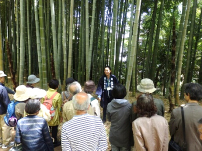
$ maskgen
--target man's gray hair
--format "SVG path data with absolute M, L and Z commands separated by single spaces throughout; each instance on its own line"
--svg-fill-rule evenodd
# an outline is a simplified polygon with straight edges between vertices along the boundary
M 73 94 L 74 95 L 82 91 L 82 88 L 79 82 L 76 81 L 68 85 L 67 90 L 69 92 Z M 76 88 L 74 91 L 70 91 L 70 87 L 74 85 Z
M 79 100 L 77 99 L 77 95 L 74 95 L 72 99 L 74 108 L 75 110 L 86 111 L 87 111 L 90 104 L 90 99 L 88 95 L 87 96 L 86 100 L 81 104 L 78 103 Z

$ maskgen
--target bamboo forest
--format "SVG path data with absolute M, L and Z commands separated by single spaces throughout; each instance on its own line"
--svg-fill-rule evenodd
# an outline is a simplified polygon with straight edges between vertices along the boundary
M 118 78 L 119 82 L 126 86 L 127 91 L 131 91 L 134 96 L 138 82 L 143 78 L 149 78 L 153 80 L 155 85 L 160 93 L 168 98 L 171 103 L 178 105 L 180 98 L 183 98 L 183 84 L 190 82 L 194 82 L 202 84 L 202 31 L 201 27 L 202 15 L 202 0 L 99 0 L 0 0 L 0 70 L 3 70 L 11 79 L 14 88 L 20 84 L 24 84 L 28 75 L 34 74 L 40 77 L 40 87 L 46 90 L 48 81 L 53 78 L 58 79 L 64 90 L 65 79 L 72 76 L 82 84 L 87 80 L 91 79 L 97 83 L 104 70 L 104 66 L 109 65 L 113 74 Z

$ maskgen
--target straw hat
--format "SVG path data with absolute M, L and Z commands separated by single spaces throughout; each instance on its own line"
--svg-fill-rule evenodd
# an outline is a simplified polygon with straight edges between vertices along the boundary
M 37 99 L 38 98 L 39 99 L 45 97 L 47 92 L 43 89 L 35 88 L 33 88 L 32 91 L 31 95 L 30 93 L 30 98 L 33 99 Z
M 18 101 L 24 101 L 30 98 L 30 96 L 32 92 L 30 91 L 33 89 L 29 88 L 28 88 L 24 85 L 19 85 L 16 89 L 16 93 L 14 95 L 14 99 Z
M 38 79 L 35 75 L 29 75 L 28 78 L 27 84 L 31 84 L 38 83 L 40 81 L 39 77 Z
M 0 71 L 0 77 L 4 77 L 7 76 L 3 71 Z
M 140 92 L 145 93 L 153 93 L 156 89 L 154 86 L 154 84 L 152 80 L 147 78 L 143 79 L 142 78 L 140 85 L 137 86 L 137 90 Z

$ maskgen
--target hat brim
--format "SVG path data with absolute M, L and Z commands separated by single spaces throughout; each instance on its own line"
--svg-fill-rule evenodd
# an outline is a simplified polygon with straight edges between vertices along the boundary
M 48 92 L 43 89 L 35 88 L 34 89 L 33 87 L 32 92 L 30 96 L 31 99 L 39 99 L 45 97 L 47 93 Z
M 15 95 L 14 93 L 14 99 L 17 101 L 24 101 L 28 99 L 29 99 L 29 95 L 25 94 L 24 94 L 20 96 L 21 95 Z
M 0 77 L 4 77 L 8 75 L 4 74 L 0 76 Z
M 137 88 L 138 91 L 144 93 L 152 93 L 157 90 L 155 89 L 157 88 L 147 89 L 142 89 L 140 85 L 138 85 Z
M 24 101 L 30 98 L 31 93 L 32 94 L 31 90 L 33 90 L 31 88 L 27 88 L 27 90 L 25 94 L 18 95 L 20 94 L 16 93 L 15 92 L 14 96 L 13 96 L 16 101 Z
M 25 83 L 30 84 L 34 84 L 39 82 L 41 80 L 38 78 L 37 77 L 34 81 L 30 82 L 29 81 Z

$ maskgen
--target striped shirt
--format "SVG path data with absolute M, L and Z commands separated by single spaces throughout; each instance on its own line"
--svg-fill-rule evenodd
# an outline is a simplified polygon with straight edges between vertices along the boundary
M 52 151 L 54 150 L 53 145 L 53 143 L 49 133 L 47 122 L 42 118 L 35 115 L 29 115 L 19 120 L 16 127 L 16 133 L 15 142 L 18 143 L 22 143 L 22 145 L 23 151 Z
M 62 146 L 62 150 L 65 151 L 106 151 L 107 147 L 108 147 L 107 143 L 107 139 L 106 135 L 105 128 L 100 118 L 96 116 L 94 116 L 87 114 L 83 114 L 85 115 L 75 116 L 74 115 L 73 119 L 63 124 L 62 129 L 61 140 Z

